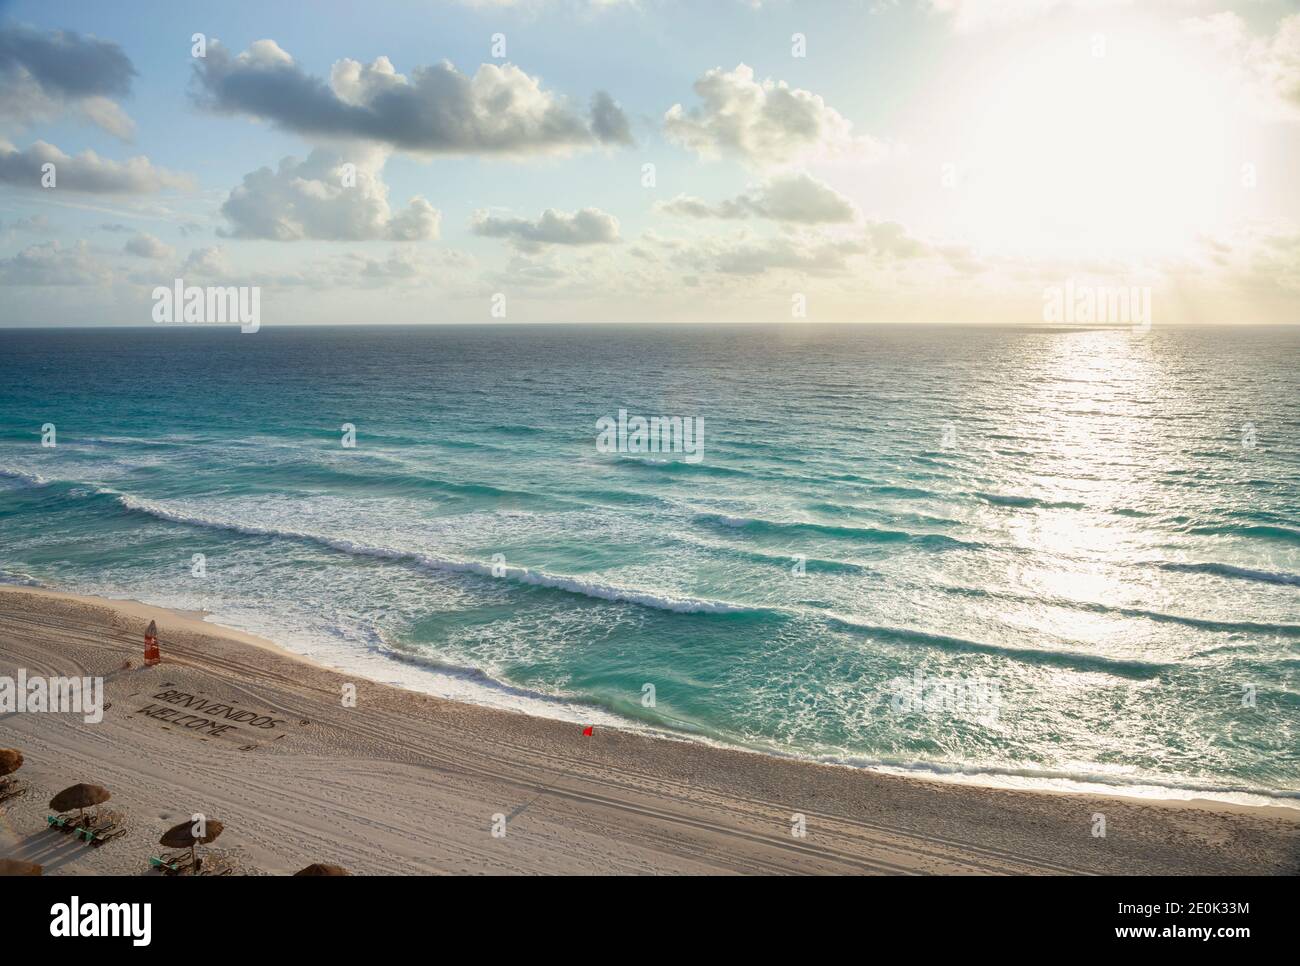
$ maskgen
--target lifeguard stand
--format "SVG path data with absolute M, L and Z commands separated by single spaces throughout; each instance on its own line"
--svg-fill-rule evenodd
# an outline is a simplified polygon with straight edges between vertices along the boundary
M 144 666 L 153 666 L 159 664 L 161 660 L 157 634 L 156 622 L 152 619 L 145 633 Z

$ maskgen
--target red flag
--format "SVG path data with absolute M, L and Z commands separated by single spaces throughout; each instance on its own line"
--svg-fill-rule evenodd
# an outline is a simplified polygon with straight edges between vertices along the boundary
M 593 736 L 593 730 L 594 726 L 588 726 L 584 729 L 583 734 L 585 736 Z

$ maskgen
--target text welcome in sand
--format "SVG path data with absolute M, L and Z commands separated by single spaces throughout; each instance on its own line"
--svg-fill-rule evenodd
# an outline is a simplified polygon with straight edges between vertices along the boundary
M 198 733 L 217 736 L 238 730 L 237 725 L 244 724 L 251 728 L 272 730 L 285 723 L 285 719 L 279 719 L 253 711 L 239 709 L 233 704 L 207 700 L 197 695 L 175 690 L 166 690 L 152 696 L 154 700 L 165 702 L 173 707 L 160 706 L 152 702 L 136 712 L 154 719 L 164 721 Z M 195 713 L 185 714 L 186 709 Z

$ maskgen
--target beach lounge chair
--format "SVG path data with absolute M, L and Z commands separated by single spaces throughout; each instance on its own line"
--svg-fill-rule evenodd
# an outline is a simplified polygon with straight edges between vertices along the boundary
M 0 803 L 13 799 L 25 793 L 28 787 L 25 782 L 9 777 L 22 766 L 24 759 L 22 753 L 16 749 L 0 749 Z
M 168 856 L 149 858 L 150 868 L 156 868 L 164 875 L 227 876 L 233 874 L 233 870 L 222 858 L 210 856 L 205 859 L 199 859 L 197 865 L 192 864 L 194 857 L 187 851 Z
M 165 875 L 178 874 L 190 865 L 191 857 L 189 851 L 173 856 L 156 857 L 150 856 L 149 861 L 150 867 L 159 869 Z
M 70 814 L 63 815 L 47 815 L 47 824 L 49 828 L 65 834 L 80 829 L 85 819 L 84 815 L 74 816 Z
M 74 834 L 90 845 L 97 847 L 126 833 L 127 829 L 120 816 L 116 812 L 103 811 L 96 820 L 89 821 L 74 830 Z
M 19 797 L 28 791 L 28 786 L 23 782 L 16 780 L 7 780 L 0 779 L 0 804 Z

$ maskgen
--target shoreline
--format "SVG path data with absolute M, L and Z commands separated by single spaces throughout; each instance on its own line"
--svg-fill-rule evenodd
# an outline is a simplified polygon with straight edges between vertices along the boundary
M 975 787 L 797 760 L 596 726 L 590 738 L 573 724 L 435 698 L 323 669 L 267 640 L 148 605 L 79 597 L 19 586 L 0 590 L 0 674 L 103 675 L 107 707 L 98 725 L 69 714 L 9 714 L 4 743 L 23 750 L 28 794 L 0 806 L 0 854 L 39 861 L 55 874 L 146 874 L 159 833 L 196 811 L 222 819 L 227 829 L 211 849 L 243 871 L 282 874 L 312 862 L 334 862 L 359 873 L 618 874 L 1294 874 L 1300 871 L 1300 816 L 1295 809 Z M 61 788 L 81 780 L 107 786 L 129 825 L 128 835 L 98 849 L 83 848 L 45 829 L 46 800 Z M 188 709 L 237 708 L 235 729 L 204 734 L 182 724 Z M 140 668 L 143 629 L 150 618 L 159 620 L 163 664 Z M 355 685 L 356 706 L 342 706 L 340 688 Z M 246 725 L 250 713 L 273 724 L 263 732 Z M 1107 836 L 1093 834 L 1097 815 L 1105 816 Z M 791 834 L 799 815 L 807 836 Z
M 756 745 L 750 746 L 639 721 L 575 699 L 551 696 L 496 680 L 482 671 L 430 665 L 396 652 L 348 656 L 353 660 L 337 662 L 288 647 L 253 631 L 212 620 L 213 613 L 152 604 L 132 598 L 112 598 L 42 586 L 0 584 L 0 594 L 17 591 L 111 607 L 150 619 L 166 615 L 166 622 L 190 631 L 224 637 L 257 647 L 309 667 L 462 705 L 522 715 L 535 719 L 614 728 L 657 740 L 697 743 L 707 747 L 759 755 L 792 762 L 847 769 L 947 785 L 1069 795 L 1089 795 L 1143 801 L 1288 812 L 1300 821 L 1300 791 L 1185 787 L 1138 780 L 1127 782 L 1102 776 L 1022 774 L 1020 770 L 970 769 L 938 763 L 918 762 L 903 764 L 826 756 L 820 757 Z M 474 700 L 488 695 L 506 696 L 506 700 Z M 401 670 L 414 672 L 405 676 L 392 673 Z M 456 688 L 444 686 L 453 681 L 461 685 Z

